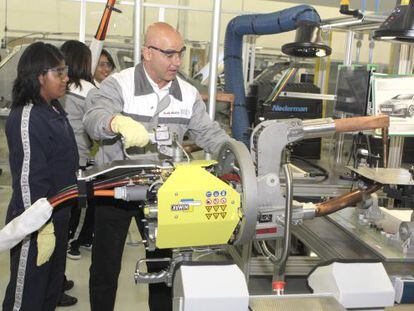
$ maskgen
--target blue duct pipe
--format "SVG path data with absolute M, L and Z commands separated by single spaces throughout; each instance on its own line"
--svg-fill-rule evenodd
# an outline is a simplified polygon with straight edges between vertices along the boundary
M 234 93 L 235 98 L 234 107 L 232 115 L 233 122 L 232 127 L 232 135 L 235 139 L 244 142 L 248 147 L 249 143 L 249 121 L 245 96 L 242 63 L 242 54 L 243 36 L 251 34 L 261 35 L 268 34 L 277 34 L 297 29 L 299 23 L 304 22 L 315 24 L 320 24 L 320 17 L 313 7 L 306 5 L 301 5 L 295 7 L 272 13 L 264 14 L 255 14 L 238 16 L 232 19 L 227 26 L 225 38 L 224 57 L 225 88 L 226 92 Z

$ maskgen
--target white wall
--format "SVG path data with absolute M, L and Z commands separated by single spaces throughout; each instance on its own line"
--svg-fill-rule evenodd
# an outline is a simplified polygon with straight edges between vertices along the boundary
M 76 37 L 79 30 L 80 3 L 66 0 L 44 0 L 40 1 L 26 0 L 8 0 L 7 26 L 11 31 L 16 29 L 37 32 L 57 32 L 72 33 Z M 263 13 L 275 12 L 296 5 L 285 1 L 247 0 L 222 0 L 222 6 L 223 10 L 243 11 Z M 209 41 L 211 36 L 211 27 L 212 13 L 192 12 L 187 15 L 188 22 L 186 32 L 186 39 L 200 41 Z M 128 5 L 117 5 L 124 12 L 121 14 L 113 13 L 108 34 L 112 36 L 132 36 L 133 22 L 133 7 Z M 87 3 L 87 17 L 86 34 L 94 35 L 103 11 L 103 3 Z M 280 48 L 283 44 L 294 41 L 294 32 L 282 33 L 284 34 L 261 36 L 257 42 L 258 46 L 273 48 Z M 192 7 L 213 9 L 213 0 L 147 0 L 146 3 L 177 4 L 187 3 Z M 334 33 L 332 45 L 333 53 L 332 58 L 338 60 L 344 59 L 345 33 Z M 389 63 L 389 56 L 390 44 L 378 42 L 375 48 L 374 61 L 380 63 Z M 339 16 L 338 8 L 323 6 L 315 6 L 322 19 L 332 18 Z M 158 11 L 148 7 L 145 11 L 145 26 L 158 20 Z M 225 26 L 236 14 L 223 14 L 221 21 L 221 43 L 224 43 Z M 0 37 L 4 37 L 5 0 L 0 1 Z M 175 26 L 178 26 L 178 15 L 177 10 L 168 10 L 166 14 L 166 21 Z M 360 61 L 368 61 L 368 43 L 364 42 Z M 15 32 L 8 35 L 16 36 Z

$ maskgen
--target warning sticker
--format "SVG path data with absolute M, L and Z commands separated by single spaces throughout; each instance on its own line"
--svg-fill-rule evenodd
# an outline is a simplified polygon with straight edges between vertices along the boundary
M 216 205 L 212 207 L 215 209 L 213 210 L 218 211 L 219 207 L 220 206 Z
M 221 210 L 224 211 L 226 209 L 227 205 L 220 205 Z
M 208 219 L 209 221 L 210 219 L 212 215 L 213 214 L 205 214 Z
M 227 213 L 225 212 L 221 212 L 220 214 L 222 217 L 224 219 Z
M 213 213 L 215 219 L 217 219 L 219 217 L 219 213 Z
M 206 206 L 206 209 L 209 213 L 212 208 L 212 206 Z

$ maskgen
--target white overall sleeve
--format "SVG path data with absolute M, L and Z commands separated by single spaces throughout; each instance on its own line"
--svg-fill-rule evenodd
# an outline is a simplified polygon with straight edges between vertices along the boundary
M 44 225 L 48 221 L 51 216 L 53 208 L 47 200 L 46 198 L 40 198 L 20 215 L 8 223 L 4 228 L 0 230 L 0 253 L 7 250 L 11 249 L 21 241 L 28 235 L 36 231 Z

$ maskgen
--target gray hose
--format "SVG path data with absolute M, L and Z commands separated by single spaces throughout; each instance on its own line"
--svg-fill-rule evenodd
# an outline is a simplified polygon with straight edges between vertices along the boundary
M 156 259 L 142 259 L 137 262 L 134 277 L 136 284 L 141 283 L 147 284 L 164 283 L 168 283 L 169 277 L 170 279 L 170 274 L 168 270 L 162 270 L 159 272 L 155 272 L 149 273 L 145 272 L 141 272 L 139 268 L 141 264 L 149 262 L 168 262 L 172 262 L 171 258 L 158 258 Z
M 285 272 L 286 262 L 290 251 L 291 241 L 291 228 L 292 212 L 293 190 L 292 175 L 289 164 L 285 164 L 282 166 L 285 177 L 286 185 L 285 217 L 284 230 L 284 241 L 283 250 L 280 258 L 277 258 L 268 248 L 265 241 L 260 241 L 260 247 L 264 255 L 275 264 L 275 274 L 277 277 L 283 274 L 284 270 Z

